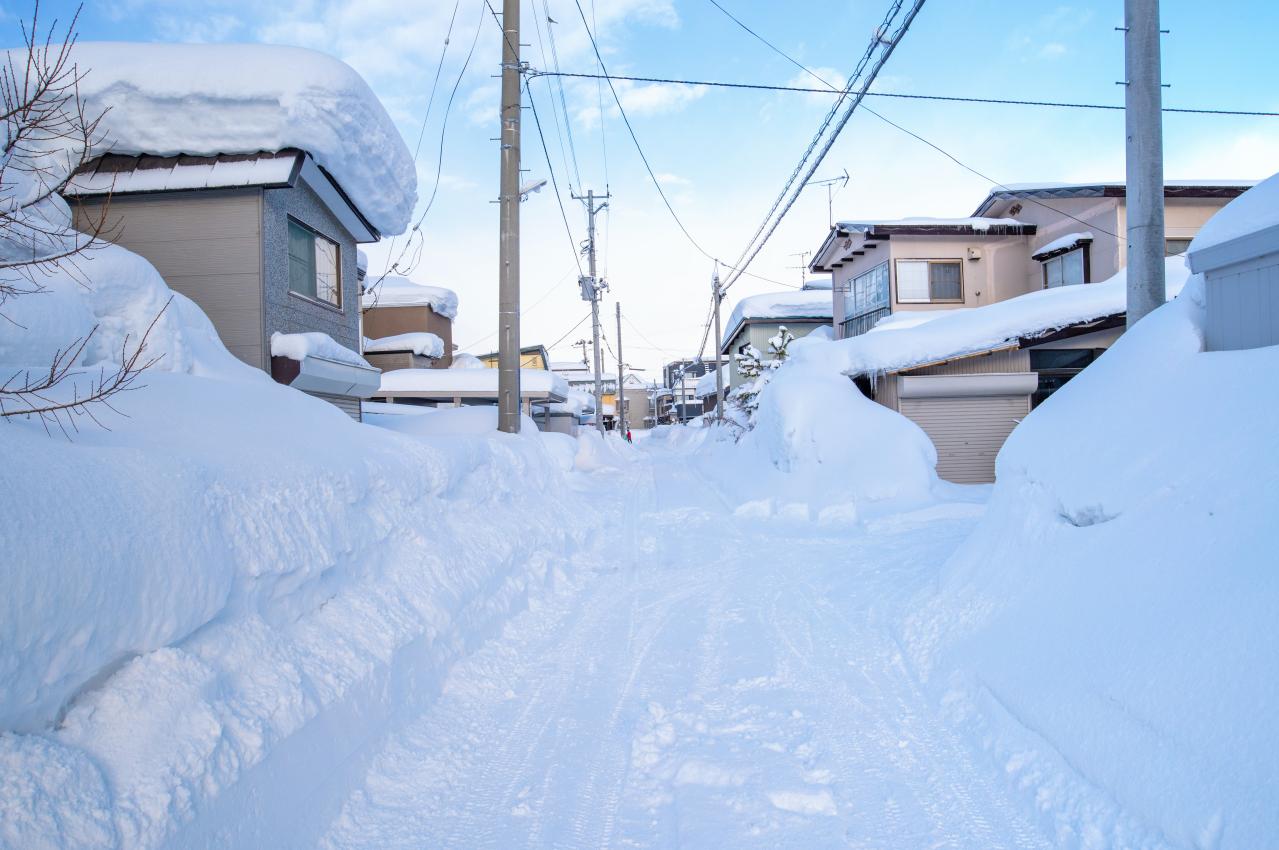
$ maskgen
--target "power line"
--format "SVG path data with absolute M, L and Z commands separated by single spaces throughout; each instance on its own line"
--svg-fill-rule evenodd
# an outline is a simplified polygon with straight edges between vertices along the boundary
M 554 123 L 562 161 L 566 176 L 570 181 L 570 190 L 572 176 L 577 174 L 575 149 L 573 153 L 573 168 L 570 170 L 568 150 L 565 145 L 565 134 L 561 124 L 559 110 L 555 108 L 553 103 L 552 115 Z M 544 63 L 549 62 L 542 34 L 542 29 L 536 6 L 536 0 L 533 0 L 534 12 L 533 16 L 539 49 Z M 554 78 L 554 84 L 551 89 L 553 99 L 555 88 L 563 89 L 563 78 Z M 569 138 L 569 147 L 572 147 L 571 132 Z M 558 71 L 559 67 L 557 62 L 554 68 Z M 548 30 L 550 18 L 548 13 Z
M 539 137 L 546 159 L 553 188 L 563 221 L 566 233 L 570 241 L 570 246 L 577 264 L 579 276 L 582 272 L 577 240 L 573 237 L 558 185 L 554 170 L 546 144 L 535 103 L 530 87 L 526 81 L 525 88 Z
M 565 339 L 580 327 L 586 320 L 590 319 L 592 314 L 588 312 L 588 313 L 552 344 L 546 347 L 548 352 L 555 348 L 557 346 Z
M 624 123 L 651 180 L 672 218 L 686 238 L 698 252 L 710 259 L 715 259 L 694 238 L 682 222 L 662 188 L 635 133 L 612 81 L 608 74 L 595 38 L 587 21 L 580 0 L 574 0 L 601 70 L 603 79 L 607 82 Z M 601 122 L 603 119 L 603 112 L 601 106 Z
M 607 75 L 533 70 L 529 76 L 545 76 L 590 79 L 603 78 L 619 81 L 777 92 L 840 94 L 841 90 L 835 87 L 823 88 L 701 80 L 623 75 Z M 921 94 L 867 91 L 865 97 L 943 102 L 1062 108 L 1089 110 L 1122 111 L 1126 108 L 1122 105 L 1077 102 Z M 1164 107 L 1163 111 L 1167 113 L 1251 117 L 1279 117 L 1279 112 L 1191 108 Z M 809 68 L 798 65 L 806 72 L 820 80 Z

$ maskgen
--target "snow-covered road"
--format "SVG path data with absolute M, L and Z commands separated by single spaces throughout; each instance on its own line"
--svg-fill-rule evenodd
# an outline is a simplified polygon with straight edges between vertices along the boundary
M 1008 796 L 1007 783 L 948 728 L 916 684 L 894 635 L 912 599 L 971 526 L 979 508 L 959 503 L 849 527 L 736 518 L 699 475 L 668 450 L 653 447 L 628 473 L 600 490 L 626 502 L 618 535 L 597 541 L 600 554 L 555 600 L 519 615 L 500 636 L 455 667 L 431 710 L 391 734 L 322 842 L 327 848 L 460 847 L 916 847 L 1029 848 L 1047 846 L 1024 807 Z

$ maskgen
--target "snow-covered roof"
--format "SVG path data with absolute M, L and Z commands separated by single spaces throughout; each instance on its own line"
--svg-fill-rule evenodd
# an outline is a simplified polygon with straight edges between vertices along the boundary
M 1016 345 L 1023 338 L 1039 336 L 1071 325 L 1120 314 L 1126 310 L 1126 269 L 1102 283 L 1073 285 L 1037 291 L 1001 302 L 964 310 L 933 311 L 936 317 L 914 326 L 878 325 L 868 333 L 819 348 L 817 355 L 808 347 L 795 351 L 794 358 L 836 356 L 839 370 L 850 376 L 891 373 Z M 1179 293 L 1190 274 L 1181 256 L 1166 259 L 1166 292 L 1169 299 Z
M 1084 231 L 1067 234 L 1040 247 L 1034 251 L 1033 257 L 1037 259 L 1044 255 L 1071 249 L 1080 243 L 1086 241 L 1091 241 L 1095 238 L 1090 231 Z
M 327 334 L 320 332 L 310 332 L 286 334 L 274 331 L 270 339 L 271 356 L 285 357 L 297 361 L 302 361 L 308 357 L 316 357 L 342 363 L 370 368 L 368 363 L 357 353 L 339 344 Z
M 499 370 L 486 369 L 403 369 L 383 372 L 379 395 L 428 398 L 446 400 L 453 397 L 497 399 Z M 562 378 L 550 372 L 537 369 L 520 369 L 521 397 L 564 401 L 570 388 Z
M 724 335 L 720 343 L 721 350 L 735 337 L 741 325 L 748 321 L 775 320 L 831 320 L 833 313 L 831 290 L 793 291 L 761 294 L 745 297 L 738 302 L 729 317 Z
M 983 215 L 998 201 L 1021 197 L 1042 198 L 1113 197 L 1123 197 L 1126 193 L 1126 185 L 1123 180 L 1080 183 L 1064 182 L 1033 182 L 995 185 L 990 188 L 986 196 L 973 215 Z M 1165 196 L 1170 197 L 1233 197 L 1255 184 L 1255 180 L 1221 179 L 1192 179 L 1188 180 L 1165 180 Z
M 452 362 L 449 368 L 454 369 L 482 369 L 489 368 L 478 357 L 470 353 L 462 352 L 458 352 L 453 355 Z
M 452 290 L 442 287 L 420 284 L 406 278 L 394 276 L 387 276 L 380 281 L 369 284 L 367 291 L 362 295 L 362 307 L 366 309 L 381 307 L 428 306 L 437 314 L 452 319 L 456 318 L 458 306 L 458 297 Z
M 713 395 L 717 392 L 717 384 L 716 373 L 713 369 L 699 378 L 695 388 L 694 393 L 697 398 L 704 398 Z M 725 389 L 728 389 L 730 385 L 730 371 L 727 365 L 723 365 L 720 369 L 722 376 L 722 384 Z
M 293 178 L 300 152 L 291 150 L 240 155 L 162 157 L 149 155 L 125 156 L 111 155 L 97 159 L 75 176 L 67 188 L 67 195 L 84 196 L 259 186 L 288 186 Z
M 78 88 L 89 115 L 104 114 L 98 129 L 102 138 L 101 151 L 121 154 L 188 155 L 247 154 L 296 148 L 307 152 L 335 181 L 368 221 L 384 235 L 403 233 L 416 202 L 417 177 L 411 154 L 380 101 L 357 72 L 336 58 L 303 48 L 256 44 L 165 44 L 110 42 L 78 42 L 71 58 L 84 73 Z
M 444 357 L 444 342 L 438 335 L 427 332 L 410 332 L 374 339 L 364 338 L 364 353 L 412 352 L 417 355 L 434 359 Z
M 803 284 L 802 289 L 806 291 L 816 291 L 820 290 L 829 291 L 833 289 L 833 279 L 829 276 L 820 276 L 806 279 Z
M 993 228 L 1021 228 L 1035 226 L 1010 218 L 993 218 L 974 216 L 975 217 L 955 218 L 913 217 L 901 219 L 844 221 L 837 222 L 837 227 L 842 230 L 855 232 L 868 233 L 887 228 L 949 228 L 979 232 L 989 231 Z
M 1248 254 L 1264 249 L 1264 245 L 1244 244 L 1255 242 L 1268 244 L 1271 251 L 1279 242 L 1279 173 L 1261 182 L 1225 206 L 1203 225 L 1189 247 L 1187 254 L 1188 263 L 1196 272 L 1249 258 Z

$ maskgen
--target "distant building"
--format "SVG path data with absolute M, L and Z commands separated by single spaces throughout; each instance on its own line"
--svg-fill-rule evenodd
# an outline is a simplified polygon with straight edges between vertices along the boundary
M 830 290 L 814 289 L 762 294 L 745 297 L 736 304 L 728 319 L 719 349 L 722 360 L 728 364 L 729 386 L 737 387 L 743 380 L 735 356 L 754 346 L 767 360 L 769 348 L 768 340 L 778 334 L 780 327 L 784 326 L 798 339 L 817 329 L 831 325 L 832 299 Z

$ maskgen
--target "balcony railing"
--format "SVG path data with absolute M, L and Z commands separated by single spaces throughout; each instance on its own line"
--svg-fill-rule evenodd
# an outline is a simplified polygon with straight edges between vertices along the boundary
M 891 314 L 891 308 L 883 307 L 867 313 L 844 320 L 841 324 L 842 332 L 842 338 L 849 338 L 863 334 L 870 330 L 881 319 Z

